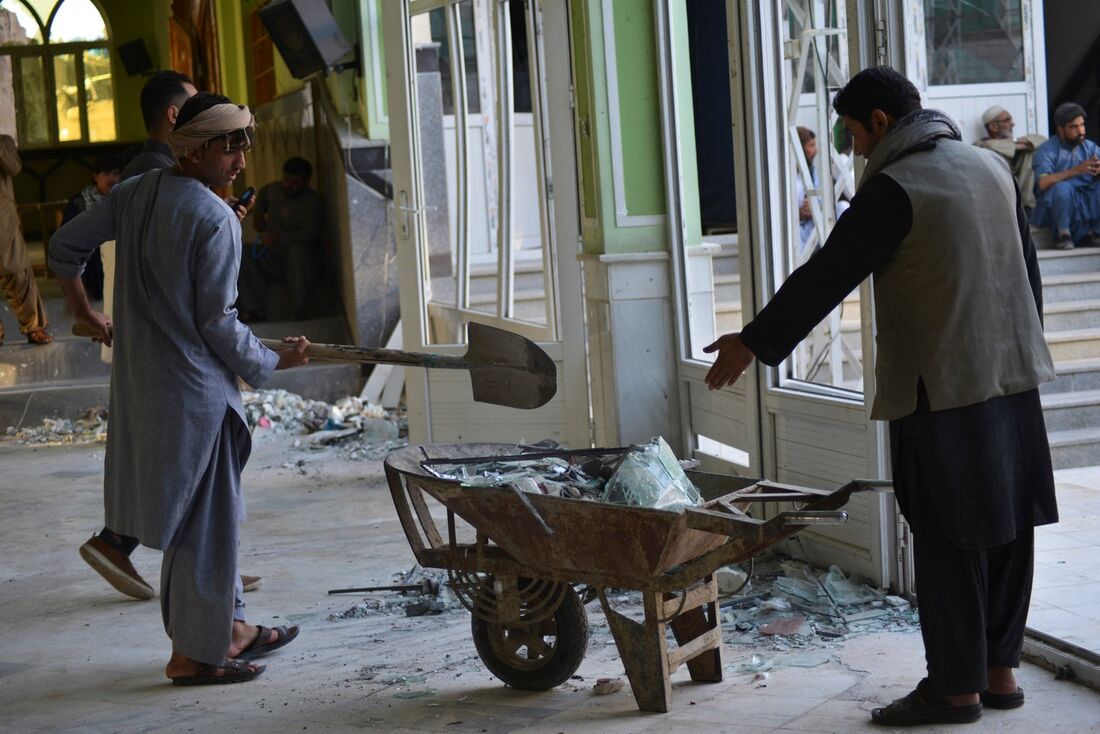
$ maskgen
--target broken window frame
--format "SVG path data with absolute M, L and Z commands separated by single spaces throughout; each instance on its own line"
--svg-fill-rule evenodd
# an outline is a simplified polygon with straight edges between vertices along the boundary
M 774 290 L 820 246 L 824 243 L 836 222 L 836 205 L 844 188 L 835 185 L 833 175 L 834 149 L 833 130 L 839 119 L 832 107 L 832 98 L 848 79 L 848 48 L 845 4 L 839 0 L 782 0 L 787 22 L 780 24 L 789 36 L 783 39 L 782 86 L 784 97 L 782 104 L 784 148 L 789 164 L 785 191 L 787 226 L 786 247 L 773 254 Z M 861 397 L 864 390 L 862 359 L 843 333 L 843 301 L 795 349 L 778 371 L 779 386 L 849 399 Z M 797 131 L 800 108 L 809 100 L 815 109 L 814 131 L 817 137 L 817 154 L 813 162 L 819 184 L 814 184 L 812 170 L 806 162 Z M 813 227 L 807 243 L 801 241 L 799 213 L 800 202 L 796 200 L 796 182 L 800 183 L 810 204 Z M 859 377 L 858 386 L 846 385 L 843 378 L 845 364 Z M 852 176 L 853 154 L 842 167 L 846 176 Z M 818 373 L 826 364 L 829 368 L 829 380 L 819 382 Z M 857 332 L 854 337 L 858 346 L 861 335 Z
M 456 195 L 455 232 L 451 235 L 454 285 L 453 297 L 445 301 L 434 296 L 428 256 L 423 258 L 424 306 L 431 321 L 446 323 L 443 329 L 429 329 L 428 344 L 465 344 L 465 323 L 475 321 L 501 327 L 539 341 L 559 340 L 557 321 L 556 253 L 552 226 L 552 190 L 549 167 L 549 137 L 544 107 L 543 40 L 541 10 L 528 0 L 412 0 L 409 4 L 410 17 L 440 9 L 445 13 L 450 67 L 451 98 L 455 104 L 454 116 Z M 517 261 L 514 237 L 515 215 L 515 175 L 513 90 L 511 2 L 523 2 L 526 27 L 538 190 L 540 246 L 538 258 L 542 265 L 544 323 L 521 319 L 516 316 L 515 278 Z M 495 139 L 496 171 L 486 176 L 497 190 L 495 213 L 490 209 L 489 236 L 491 249 L 495 249 L 497 288 L 493 310 L 480 310 L 472 307 L 470 285 L 472 272 L 470 123 L 462 29 L 462 4 L 472 4 L 476 43 L 487 33 L 491 50 L 488 60 L 478 56 L 479 68 L 486 68 L 493 83 L 489 96 L 493 103 L 487 106 L 485 93 L 480 99 L 483 118 L 487 107 L 493 111 L 493 118 L 482 123 L 491 127 L 486 136 L 486 143 Z

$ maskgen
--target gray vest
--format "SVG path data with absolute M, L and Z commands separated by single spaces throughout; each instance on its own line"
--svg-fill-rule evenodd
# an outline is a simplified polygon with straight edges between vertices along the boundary
M 877 333 L 876 394 L 871 417 L 882 420 L 898 419 L 915 411 L 918 378 L 923 379 L 932 411 L 960 407 L 1031 389 L 1056 376 L 1029 283 L 1014 207 L 1016 197 L 1012 176 L 1005 162 L 994 153 L 955 140 L 939 139 L 933 151 L 917 152 L 884 167 L 881 172 L 896 181 L 908 195 L 913 209 L 913 227 L 890 262 L 874 274 Z

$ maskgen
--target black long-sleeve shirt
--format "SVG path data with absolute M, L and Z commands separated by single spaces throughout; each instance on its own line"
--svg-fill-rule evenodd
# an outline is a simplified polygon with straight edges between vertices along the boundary
M 791 274 L 769 303 L 741 332 L 742 342 L 763 362 L 774 367 L 788 356 L 803 339 L 867 277 L 888 263 L 911 230 L 913 210 L 908 196 L 899 184 L 887 175 L 881 173 L 871 178 L 854 197 L 848 210 L 840 217 L 821 250 Z M 1027 218 L 1021 204 L 1018 187 L 1016 212 L 1030 284 L 1039 314 L 1042 320 L 1042 300 L 1039 268 Z

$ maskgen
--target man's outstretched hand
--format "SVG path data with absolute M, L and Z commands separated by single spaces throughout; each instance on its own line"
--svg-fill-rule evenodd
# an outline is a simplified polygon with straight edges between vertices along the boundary
M 279 357 L 279 361 L 275 370 L 279 370 L 288 369 L 309 363 L 309 359 L 304 353 L 310 343 L 305 336 L 287 336 L 282 339 L 284 346 L 276 351 Z
M 717 390 L 735 383 L 756 358 L 753 352 L 741 341 L 739 333 L 731 333 L 723 336 L 702 350 L 706 353 L 718 352 L 717 358 L 705 377 L 709 390 Z

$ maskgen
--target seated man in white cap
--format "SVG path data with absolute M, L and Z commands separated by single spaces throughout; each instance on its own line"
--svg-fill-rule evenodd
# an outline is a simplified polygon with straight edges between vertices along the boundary
M 228 187 L 245 167 L 245 154 L 251 147 L 255 121 L 251 112 L 219 95 L 200 93 L 183 104 L 170 139 L 177 161 L 175 167 L 151 171 L 118 184 L 107 197 L 58 230 L 50 241 L 50 267 L 57 275 L 75 322 L 115 349 L 110 396 L 111 429 L 105 456 L 105 498 L 107 526 L 149 547 L 164 550 L 161 578 L 161 613 L 173 649 L 165 674 L 178 685 L 234 683 L 254 679 L 265 667 L 248 662 L 287 644 L 298 634 L 298 627 L 267 628 L 246 623 L 237 566 L 239 524 L 245 515 L 240 479 L 251 445 L 237 378 L 261 387 L 275 370 L 305 364 L 306 337 L 287 337 L 282 349 L 270 351 L 238 320 L 235 308 L 242 231 L 236 213 L 211 189 Z M 91 308 L 79 276 L 93 250 L 108 239 L 117 241 L 114 322 Z M 168 421 L 151 403 L 151 395 L 176 411 Z
M 1017 139 L 1013 137 L 1014 122 L 1011 113 L 999 105 L 993 105 L 982 114 L 982 122 L 988 136 L 975 142 L 975 145 L 995 151 L 1007 160 L 1019 185 L 1022 205 L 1029 210 L 1035 206 L 1033 160 L 1036 148 L 1047 140 L 1041 135 L 1029 134 Z

